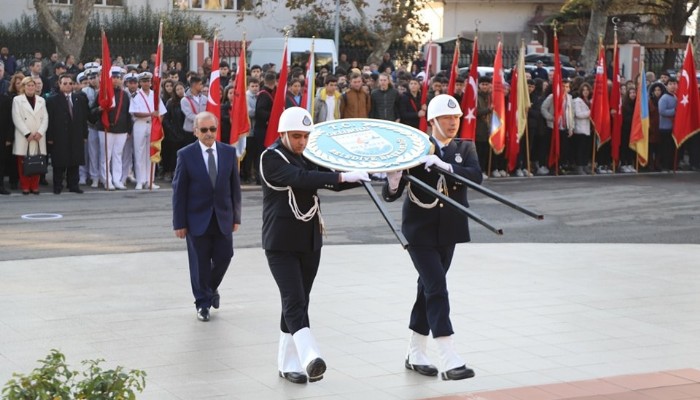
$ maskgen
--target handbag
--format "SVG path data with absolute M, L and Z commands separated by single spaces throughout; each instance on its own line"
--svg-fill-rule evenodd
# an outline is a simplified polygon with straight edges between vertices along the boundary
M 47 157 L 41 154 L 38 143 L 37 144 L 37 154 L 31 156 L 29 150 L 31 142 L 27 147 L 27 153 L 23 160 L 23 174 L 26 176 L 30 176 L 39 175 L 47 173 Z

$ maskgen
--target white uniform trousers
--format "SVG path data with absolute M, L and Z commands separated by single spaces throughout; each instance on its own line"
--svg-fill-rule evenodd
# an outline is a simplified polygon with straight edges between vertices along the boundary
M 139 119 L 134 122 L 132 133 L 134 154 L 134 169 L 136 181 L 144 185 L 148 184 L 151 178 L 150 143 L 150 137 L 151 129 L 150 118 L 148 121 Z
M 98 181 L 100 174 L 100 145 L 98 131 L 92 127 L 88 127 L 88 138 L 85 144 L 85 164 L 80 166 L 79 171 L 80 180 L 85 181 L 89 178 L 94 181 Z
M 122 157 L 122 167 L 121 182 L 126 185 L 126 180 L 128 176 L 132 173 L 134 163 L 133 162 L 134 149 L 133 142 L 133 135 L 129 134 L 126 138 L 124 149 Z
M 100 180 L 104 183 L 106 188 L 110 188 L 114 189 L 114 185 L 111 183 L 120 183 L 123 177 L 122 172 L 122 159 L 126 141 L 128 135 L 125 133 L 107 133 L 107 149 L 105 154 L 105 131 L 99 131 L 99 145 L 102 150 L 100 153 Z M 107 183 L 106 174 L 106 157 L 109 157 L 110 177 L 111 182 Z

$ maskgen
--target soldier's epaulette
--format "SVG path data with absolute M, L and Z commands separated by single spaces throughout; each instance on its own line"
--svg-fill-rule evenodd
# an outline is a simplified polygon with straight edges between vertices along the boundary
M 275 142 L 269 146 L 268 147 L 269 150 L 274 150 L 278 148 L 280 144 L 280 142 L 276 142 L 278 141 Z

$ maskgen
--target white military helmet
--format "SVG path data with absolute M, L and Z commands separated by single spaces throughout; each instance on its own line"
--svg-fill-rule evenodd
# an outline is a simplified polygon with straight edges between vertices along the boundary
M 281 114 L 278 126 L 278 132 L 298 131 L 309 132 L 313 131 L 313 122 L 310 114 L 306 109 L 299 107 L 290 107 Z
M 455 115 L 462 116 L 463 114 L 459 104 L 455 98 L 446 94 L 440 94 L 432 99 L 428 105 L 427 112 L 427 120 L 429 121 L 441 116 L 448 115 Z

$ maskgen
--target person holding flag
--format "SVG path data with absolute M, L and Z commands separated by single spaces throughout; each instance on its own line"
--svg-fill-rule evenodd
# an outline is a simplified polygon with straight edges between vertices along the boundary
M 649 100 L 649 93 L 647 90 L 646 79 L 641 74 L 638 83 L 640 89 L 637 94 L 631 123 L 629 141 L 629 148 L 636 152 L 637 165 L 645 166 L 648 164 L 649 156 L 650 112 L 650 105 L 654 105 Z M 643 60 L 640 66 L 640 71 L 644 71 L 644 63 Z
M 100 179 L 107 190 L 127 190 L 122 181 L 123 177 L 122 158 L 127 137 L 131 127 L 131 117 L 129 113 L 130 101 L 129 96 L 125 94 L 122 85 L 122 78 L 125 72 L 120 66 L 112 66 L 109 71 L 112 87 L 114 92 L 113 105 L 110 109 L 104 109 L 102 103 L 95 111 L 104 115 L 98 121 L 96 128 L 99 134 L 100 148 L 105 149 L 101 154 L 100 167 Z M 109 165 L 109 180 L 108 175 L 107 165 Z
M 151 81 L 153 76 L 150 72 L 144 71 L 138 75 L 140 87 L 130 104 L 129 111 L 133 118 L 133 125 L 134 167 L 135 175 L 137 183 L 135 189 L 140 190 L 149 187 L 149 183 L 153 181 L 152 169 L 150 156 L 151 134 L 152 118 L 155 117 L 161 120 L 168 111 L 159 96 L 155 98 L 154 93 L 151 89 Z M 160 103 L 157 111 L 154 106 L 156 100 Z M 158 185 L 152 184 L 151 189 L 159 189 Z

